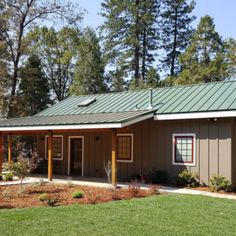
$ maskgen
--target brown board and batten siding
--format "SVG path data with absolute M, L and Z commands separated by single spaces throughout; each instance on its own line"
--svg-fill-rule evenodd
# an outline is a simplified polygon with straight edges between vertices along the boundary
M 211 119 L 186 120 L 176 121 L 156 121 L 150 119 L 135 124 L 122 129 L 118 129 L 117 134 L 122 133 L 133 134 L 133 156 L 133 162 L 117 162 L 117 170 L 119 179 L 123 180 L 135 174 L 146 174 L 154 169 L 167 170 L 173 181 L 175 176 L 185 168 L 186 166 L 172 165 L 172 134 L 194 133 L 196 136 L 196 161 L 195 166 L 187 166 L 187 169 L 198 173 L 202 182 L 208 184 L 208 179 L 215 174 L 221 174 L 236 184 L 235 169 L 236 171 L 236 160 L 232 154 L 235 153 L 232 142 L 233 138 L 233 133 L 236 133 L 236 128 L 234 128 L 234 118 L 222 118 L 217 120 Z M 84 136 L 84 176 L 101 177 L 105 177 L 104 167 L 104 163 L 111 159 L 111 131 L 99 132 L 84 131 L 60 133 L 64 136 L 63 141 L 64 145 L 63 150 L 63 161 L 54 161 L 55 173 L 67 174 L 68 162 L 68 142 L 69 136 Z M 44 156 L 44 149 L 45 141 L 41 137 L 40 154 Z

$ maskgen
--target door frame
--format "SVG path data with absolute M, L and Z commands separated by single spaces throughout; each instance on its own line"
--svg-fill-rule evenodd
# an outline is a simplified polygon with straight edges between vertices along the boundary
M 82 167 L 81 176 L 84 176 L 84 136 L 68 136 L 68 167 L 67 174 L 70 175 L 71 169 L 70 171 L 71 166 L 70 168 L 71 160 L 71 140 L 74 139 L 81 139 L 82 141 Z

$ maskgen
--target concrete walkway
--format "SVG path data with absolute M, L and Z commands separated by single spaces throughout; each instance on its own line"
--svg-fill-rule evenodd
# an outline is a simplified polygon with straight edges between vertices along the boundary
M 102 178 L 88 178 L 84 177 L 76 178 L 68 178 L 60 176 L 55 176 L 52 183 L 59 184 L 69 184 L 85 186 L 100 187 L 110 187 L 110 186 L 106 181 L 106 179 Z M 226 194 L 217 193 L 205 191 L 191 189 L 183 188 L 179 188 L 164 186 L 160 186 L 162 187 L 158 190 L 161 192 L 176 194 L 182 194 L 199 195 L 212 197 L 219 198 L 231 199 L 236 200 L 236 195 Z M 41 182 L 48 182 L 48 178 L 43 178 L 36 176 L 38 177 L 30 177 L 26 178 L 23 182 L 25 184 L 33 184 Z M 0 186 L 5 186 L 16 185 L 20 184 L 20 180 L 14 180 L 10 182 L 0 182 Z M 124 188 L 128 188 L 128 183 L 118 183 L 118 187 Z M 145 184 L 141 184 L 141 189 L 147 189 L 151 187 L 151 185 Z

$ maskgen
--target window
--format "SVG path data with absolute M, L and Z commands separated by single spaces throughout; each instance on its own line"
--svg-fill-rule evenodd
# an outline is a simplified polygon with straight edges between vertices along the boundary
M 118 134 L 117 139 L 117 150 L 118 148 L 117 157 L 117 161 L 122 162 L 132 162 L 133 160 L 133 134 Z
M 63 136 L 59 135 L 55 135 L 54 137 L 53 135 L 53 160 L 62 160 L 63 158 Z M 49 136 L 46 136 L 45 139 L 45 154 L 47 160 L 48 157 L 48 146 Z
M 173 134 L 173 164 L 176 165 L 195 165 L 195 134 Z

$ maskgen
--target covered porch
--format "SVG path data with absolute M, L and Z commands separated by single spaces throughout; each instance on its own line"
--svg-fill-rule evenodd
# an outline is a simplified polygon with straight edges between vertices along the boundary
M 101 145 L 107 146 L 110 153 L 109 155 L 111 163 L 111 175 L 112 185 L 116 187 L 117 185 L 117 140 L 118 134 L 131 125 L 136 123 L 153 117 L 153 111 L 135 111 L 131 112 L 123 112 L 115 114 L 113 113 L 100 114 L 100 118 L 97 114 L 90 115 L 89 117 L 85 115 L 80 115 L 48 117 L 32 117 L 13 119 L 2 121 L 0 123 L 0 172 L 2 171 L 3 157 L 3 147 L 4 137 L 7 137 L 7 160 L 9 163 L 13 161 L 12 152 L 12 136 L 36 136 L 38 141 L 43 140 L 42 136 L 48 139 L 44 139 L 47 144 L 45 147 L 45 155 L 47 163 L 47 177 L 48 181 L 53 181 L 55 170 L 53 156 L 54 158 L 53 140 L 54 136 L 58 136 L 65 133 L 67 135 L 64 141 L 67 145 L 67 151 L 64 152 L 67 162 L 63 162 L 64 167 L 67 168 L 67 175 L 72 175 L 70 149 L 71 140 L 76 137 L 80 139 L 83 145 L 82 152 L 82 165 L 81 176 L 73 176 L 73 178 L 83 178 L 87 177 L 84 169 L 86 158 L 85 148 L 90 149 L 94 149 L 92 142 L 88 141 L 88 137 L 92 136 L 96 139 L 100 138 L 94 134 L 106 134 L 107 140 Z M 96 156 L 95 150 L 94 155 Z

